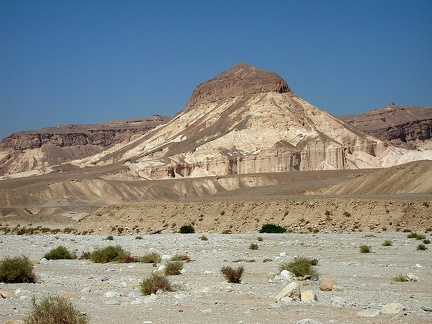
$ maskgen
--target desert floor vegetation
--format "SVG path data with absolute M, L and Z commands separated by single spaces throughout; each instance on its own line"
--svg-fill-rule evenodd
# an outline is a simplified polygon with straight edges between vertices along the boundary
M 229 283 L 241 283 L 241 279 L 244 272 L 244 267 L 242 266 L 236 267 L 238 268 L 233 268 L 229 266 L 223 266 L 220 271 L 224 276 Z
M 69 300 L 58 296 L 50 296 L 43 298 L 40 302 L 36 302 L 35 298 L 32 299 L 32 311 L 24 320 L 24 324 L 85 324 L 89 322 L 89 318 L 77 309 L 75 307 Z
M 24 256 L 19 257 L 7 257 L 3 259 L 0 263 L 0 282 L 9 283 L 34 283 L 38 280 L 34 272 L 33 265 L 30 261 L 28 257 Z
M 140 286 L 141 293 L 146 296 L 147 295 L 155 294 L 156 293 L 160 290 L 165 292 L 170 291 L 174 291 L 173 287 L 169 280 L 166 276 L 158 274 L 154 274 L 148 278 L 144 279 L 141 283 Z

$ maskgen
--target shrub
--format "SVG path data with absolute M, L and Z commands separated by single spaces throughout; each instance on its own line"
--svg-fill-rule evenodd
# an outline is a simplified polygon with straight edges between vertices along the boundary
M 360 248 L 360 252 L 363 253 L 370 253 L 371 251 L 371 247 L 367 245 L 361 245 Z
M 422 240 L 426 238 L 426 236 L 422 234 L 417 234 L 416 239 L 418 240 Z
M 148 278 L 143 280 L 143 281 L 140 285 L 141 291 L 143 295 L 148 295 L 156 293 L 158 290 L 169 291 L 173 291 L 173 289 L 168 279 L 164 276 L 157 274 L 153 274 L 152 276 Z
M 106 238 L 106 240 L 114 240 L 114 237 L 112 235 L 108 235 Z
M 273 224 L 263 224 L 259 232 L 262 233 L 286 233 L 286 228 Z
M 33 265 L 27 257 L 24 256 L 20 257 L 11 258 L 7 257 L 0 262 L 0 282 L 9 283 L 36 283 L 37 279 L 33 271 Z
M 251 243 L 249 247 L 250 250 L 258 250 L 258 244 L 252 243 Z
M 183 268 L 183 262 L 181 261 L 169 261 L 165 264 L 165 268 L 164 273 L 167 275 L 180 275 Z
M 243 274 L 244 270 L 244 267 L 241 266 L 236 269 L 233 268 L 228 266 L 225 266 L 221 268 L 221 272 L 225 277 L 229 283 L 241 283 L 241 278 Z
M 318 279 L 320 274 L 315 270 L 314 266 L 318 264 L 318 260 L 304 257 L 296 257 L 291 261 L 286 263 L 282 263 L 279 268 L 280 271 L 286 270 L 292 273 L 298 277 L 310 276 Z
M 261 242 L 263 241 L 263 238 L 262 237 L 258 237 L 257 240 Z
M 82 253 L 79 257 L 80 260 L 86 260 L 90 259 L 91 253 L 87 251 L 83 252 Z
M 155 252 L 151 252 L 153 253 L 149 253 L 140 258 L 139 259 L 140 262 L 147 263 L 158 263 L 161 261 L 161 257 L 159 253 Z
M 407 236 L 407 238 L 417 238 L 417 236 L 418 234 L 414 232 L 410 232 Z
M 91 253 L 90 258 L 93 262 L 97 263 L 118 262 L 124 262 L 128 260 L 130 256 L 129 252 L 126 252 L 121 246 L 117 245 L 118 246 L 108 246 L 102 249 L 95 250 L 95 251 Z
M 425 244 L 429 244 L 432 242 L 428 239 L 424 239 L 423 242 Z
M 66 324 L 84 324 L 89 322 L 89 321 L 86 315 L 81 313 L 79 310 L 75 309 L 71 302 L 63 298 L 57 296 L 55 297 L 47 297 L 42 300 L 38 305 L 33 297 L 33 309 L 30 315 L 29 315 L 24 319 L 24 323 L 29 324 L 55 324 L 59 323 Z
M 143 239 L 142 236 L 136 236 L 135 238 L 136 240 L 140 240 Z
M 427 250 L 427 248 L 424 244 L 420 244 L 417 246 L 417 250 Z
M 77 256 L 68 251 L 65 247 L 61 246 L 59 246 L 56 248 L 51 250 L 51 251 L 44 255 L 45 258 L 49 260 L 68 259 L 75 259 L 76 257 Z
M 203 234 L 200 238 L 201 240 L 206 241 L 208 240 L 208 237 L 204 235 Z
M 399 282 L 408 282 L 409 280 L 406 275 L 396 275 L 398 276 L 394 276 L 393 279 L 394 281 Z
M 391 240 L 385 240 L 382 244 L 382 246 L 392 246 L 393 244 Z
M 184 234 L 195 233 L 195 229 L 194 228 L 192 225 L 184 225 L 180 227 L 179 233 Z

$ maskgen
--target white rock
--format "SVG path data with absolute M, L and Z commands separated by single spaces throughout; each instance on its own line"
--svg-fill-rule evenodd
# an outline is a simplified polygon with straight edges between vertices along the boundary
M 280 274 L 280 277 L 284 280 L 285 280 L 289 281 L 294 279 L 295 277 L 292 273 L 287 270 L 282 270 Z
M 293 300 L 289 297 L 283 297 L 279 300 L 282 302 L 286 304 L 289 304 L 293 302 Z
M 419 281 L 419 277 L 414 275 L 413 273 L 409 273 L 408 272 L 407 277 L 409 281 L 417 282 Z
M 133 291 L 129 292 L 127 296 L 131 298 L 133 298 L 140 297 L 140 293 L 137 291 Z
M 171 260 L 172 256 L 173 255 L 168 255 L 166 254 L 161 256 L 162 261 L 164 261 Z
M 317 297 L 315 293 L 311 290 L 307 290 L 307 291 L 302 292 L 300 297 L 302 302 L 309 302 L 316 301 L 317 299 Z
M 321 324 L 321 322 L 311 319 L 304 319 L 297 321 L 296 324 Z
M 104 293 L 104 297 L 109 298 L 119 297 L 120 295 L 120 293 L 115 291 L 109 291 Z
M 357 313 L 357 316 L 364 317 L 374 317 L 380 314 L 381 311 L 378 309 L 367 309 L 362 311 L 361 311 Z
M 162 272 L 165 271 L 166 266 L 164 265 L 160 265 L 157 270 L 158 272 Z
M 300 287 L 298 283 L 294 282 L 288 284 L 284 289 L 275 296 L 275 300 L 279 300 L 284 297 L 289 297 L 293 300 L 299 299 L 300 297 Z
M 278 255 L 281 257 L 286 257 L 287 255 L 287 253 L 286 252 L 282 252 Z
M 381 310 L 381 313 L 386 314 L 397 314 L 404 310 L 404 306 L 399 303 L 391 303 L 383 306 Z
M 48 264 L 49 262 L 49 260 L 45 258 L 43 258 L 38 262 L 41 264 Z
M 421 268 L 424 267 L 419 264 L 417 264 L 413 267 L 415 268 L 419 269 L 417 268 Z
M 110 305 L 119 305 L 121 304 L 119 300 L 115 299 L 110 299 L 106 301 L 105 300 L 105 304 Z

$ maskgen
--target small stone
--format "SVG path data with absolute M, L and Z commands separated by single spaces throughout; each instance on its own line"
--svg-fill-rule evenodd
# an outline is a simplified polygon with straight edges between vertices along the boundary
M 5 291 L 0 291 L 0 295 L 3 299 L 10 298 L 11 296 L 11 294 L 9 292 Z
M 336 308 L 343 308 L 346 304 L 346 302 L 342 297 L 336 296 L 332 298 L 331 301 L 332 306 Z
M 311 319 L 304 319 L 297 321 L 296 324 L 321 324 L 321 322 Z
M 115 291 L 109 291 L 104 293 L 104 297 L 108 298 L 119 297 L 120 295 L 120 293 Z
M 321 281 L 319 285 L 320 290 L 323 291 L 332 291 L 334 286 L 335 286 L 336 282 L 332 279 L 326 279 L 322 281 Z
M 364 317 L 374 317 L 380 314 L 380 310 L 378 309 L 367 309 L 362 311 L 361 311 L 357 313 L 357 316 Z
M 289 297 L 293 300 L 299 299 L 300 297 L 300 287 L 298 283 L 294 282 L 288 284 L 284 289 L 275 296 L 275 300 L 279 300 L 284 297 Z
M 49 260 L 45 258 L 41 258 L 43 259 L 40 259 L 39 263 L 42 264 L 48 264 L 49 262 Z
M 131 298 L 133 298 L 140 297 L 140 293 L 136 291 L 133 291 L 129 292 L 127 296 Z
M 282 252 L 278 255 L 281 257 L 286 257 L 287 255 L 287 253 L 286 252 Z
M 200 311 L 205 314 L 209 314 L 212 313 L 212 309 L 205 309 Z
M 284 297 L 280 299 L 280 301 L 286 304 L 289 304 L 293 302 L 293 300 L 289 297 Z
M 316 295 L 312 290 L 308 290 L 303 292 L 302 293 L 300 298 L 302 302 L 310 302 L 318 300 Z
M 397 314 L 401 312 L 404 308 L 403 305 L 402 305 L 398 303 L 391 303 L 383 306 L 381 310 L 381 313 L 386 314 Z
M 87 293 L 91 292 L 91 287 L 86 287 L 82 289 L 81 292 L 82 293 Z
M 410 281 L 414 282 L 418 282 L 419 281 L 419 277 L 414 275 L 413 273 L 408 273 L 407 275 L 407 279 Z
M 428 312 L 432 312 L 432 307 L 422 306 L 421 305 L 421 309 L 424 311 Z
M 419 264 L 417 264 L 413 267 L 417 269 L 421 268 L 423 267 Z
M 288 280 L 293 280 L 295 277 L 292 273 L 287 270 L 282 270 L 280 274 L 280 277 L 284 280 L 290 281 Z

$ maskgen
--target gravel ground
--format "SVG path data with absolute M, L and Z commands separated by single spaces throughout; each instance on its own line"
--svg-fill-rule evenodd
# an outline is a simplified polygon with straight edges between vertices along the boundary
M 105 236 L 90 235 L 82 236 L 62 234 L 56 235 L 0 235 L 0 258 L 24 255 L 35 261 L 35 272 L 39 278 L 36 284 L 0 284 L 0 291 L 9 298 L 0 298 L 0 323 L 21 323 L 24 317 L 30 312 L 32 295 L 38 300 L 44 296 L 59 295 L 70 299 L 75 306 L 90 317 L 90 323 L 215 323 L 296 323 L 301 320 L 310 319 L 322 323 L 432 323 L 432 283 L 432 245 L 427 251 L 416 251 L 419 241 L 407 238 L 407 233 L 318 234 L 206 234 L 208 241 L 200 240 L 201 234 L 170 234 L 142 235 L 140 240 L 133 236 L 114 236 L 114 240 L 106 240 Z M 86 260 L 41 260 L 45 254 L 60 244 L 79 255 L 83 252 L 110 245 L 120 245 L 137 257 L 152 252 L 157 252 L 168 257 L 178 253 L 190 255 L 194 262 L 185 263 L 183 274 L 169 277 L 170 281 L 177 287 L 177 291 L 142 297 L 139 291 L 139 286 L 143 279 L 149 277 L 156 268 L 150 264 L 134 263 L 122 264 L 116 263 L 96 264 Z M 301 291 L 312 290 L 317 295 L 317 301 L 309 302 L 296 301 L 288 302 L 275 301 L 274 297 L 290 282 L 275 278 L 280 263 L 291 260 L 296 256 L 304 256 L 319 259 L 317 268 L 321 280 L 331 278 L 337 283 L 332 291 L 321 291 L 317 281 L 299 281 Z M 229 284 L 219 272 L 223 265 L 236 267 L 241 264 L 245 269 L 241 284 Z M 404 310 L 391 314 L 377 313 L 363 317 L 360 312 L 378 310 L 391 303 L 400 303 Z M 417 282 L 396 282 L 391 279 L 395 276 L 409 273 L 419 278 Z M 363 244 L 371 245 L 372 253 L 360 253 L 359 247 Z M 381 245 L 386 240 L 391 240 L 394 245 L 386 247 Z M 249 250 L 250 243 L 258 244 L 258 250 Z

